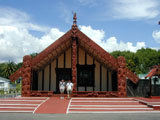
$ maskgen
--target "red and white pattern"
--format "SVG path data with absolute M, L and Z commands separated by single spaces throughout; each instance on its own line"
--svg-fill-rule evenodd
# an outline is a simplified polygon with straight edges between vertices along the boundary
M 30 113 L 34 113 L 40 105 L 44 103 L 44 102 L 50 98 L 47 97 L 15 97 L 17 98 L 12 98 L 0 99 L 0 112 L 7 112 L 5 113 L 14 112 Z
M 132 98 L 72 98 L 69 104 L 68 108 L 67 113 L 126 113 L 147 112 L 160 112 L 160 111 L 154 111 L 153 108 L 149 107 L 146 105 L 140 103 Z

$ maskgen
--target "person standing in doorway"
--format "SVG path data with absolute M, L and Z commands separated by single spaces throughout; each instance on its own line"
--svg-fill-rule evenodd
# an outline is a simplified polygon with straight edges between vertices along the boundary
M 73 84 L 70 79 L 66 85 L 67 89 L 68 99 L 70 99 L 70 96 L 72 92 L 73 88 Z
M 65 85 L 65 83 L 63 79 L 59 82 L 59 88 L 61 95 L 61 97 L 59 98 L 64 99 L 64 95 Z

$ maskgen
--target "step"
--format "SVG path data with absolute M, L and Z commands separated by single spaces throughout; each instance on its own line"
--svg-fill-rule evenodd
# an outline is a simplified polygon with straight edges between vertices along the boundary
M 0 108 L 0 111 L 34 111 L 35 108 Z
M 82 98 L 78 97 L 72 97 L 72 101 L 74 99 L 84 99 L 82 100 L 89 99 L 114 99 L 119 100 L 123 99 L 121 100 L 125 99 L 130 100 L 131 99 L 132 100 L 134 98 L 107 98 L 101 97 L 103 98 L 97 97 L 99 98 L 91 97 L 86 97 Z
M 154 108 L 154 110 L 160 110 L 160 105 L 154 104 L 156 105 L 147 105 L 150 107 Z
M 145 105 L 133 105 L 135 106 L 131 105 L 70 105 L 70 108 L 149 108 Z
M 68 111 L 68 113 L 71 113 L 69 114 L 74 113 L 160 113 L 160 111 Z
M 10 110 L 6 109 L 4 110 L 0 110 L 0 113 L 33 113 L 33 110 L 18 110 L 8 109 Z
M 40 104 L 0 104 L 0 106 L 38 106 Z
M 6 102 L 4 101 L 11 102 L 9 101 L 13 102 L 11 101 L 15 102 L 19 101 L 23 102 L 21 101 L 26 102 L 33 102 L 31 101 L 38 102 L 43 102 L 45 100 L 32 100 L 20 99 L 16 100 L 18 99 L 2 99 L 4 100 L 0 99 L 0 102 Z
M 107 109 L 101 109 L 103 108 L 99 109 L 95 108 L 97 109 L 82 109 L 76 108 L 78 109 L 74 108 L 76 109 L 69 109 L 69 112 L 74 111 L 98 111 L 96 112 L 103 111 L 153 111 L 153 108 L 144 108 L 146 109 L 142 108 L 139 109 L 135 108 L 136 109 L 130 108 L 131 109 L 127 108 L 128 109 L 120 108 L 122 109 L 114 108 L 107 108 L 109 109 L 105 108 Z
M 69 108 L 69 110 L 128 110 L 126 111 L 133 110 L 153 110 L 153 108 Z
M 0 104 L 39 104 L 43 102 L 35 101 L 0 101 Z
M 48 98 L 49 97 L 15 97 L 15 99 L 44 99 L 44 100 Z
M 120 102 L 124 103 L 125 102 L 130 102 L 128 103 L 132 102 L 131 103 L 135 102 L 136 103 L 140 103 L 137 101 L 110 101 L 108 100 L 109 101 L 104 100 L 106 101 L 102 100 L 101 101 L 97 100 L 93 101 L 94 100 L 85 100 L 87 101 L 83 100 L 79 100 L 81 101 L 77 100 L 78 101 L 73 100 L 71 101 L 74 102 Z
M 6 106 L 4 107 L 0 107 L 0 109 L 35 109 L 37 107 L 27 107 L 15 106 Z
M 138 102 L 93 102 L 95 103 L 91 102 L 71 102 L 70 106 L 71 105 L 140 105 L 140 103 Z
M 72 101 L 133 101 L 135 100 L 129 99 L 72 99 Z
M 146 105 L 139 103 L 139 101 L 134 100 L 131 98 L 99 98 L 72 98 L 71 101 L 70 105 L 69 103 L 68 113 L 105 113 L 122 112 L 140 112 L 153 111 L 153 108 L 151 108 Z

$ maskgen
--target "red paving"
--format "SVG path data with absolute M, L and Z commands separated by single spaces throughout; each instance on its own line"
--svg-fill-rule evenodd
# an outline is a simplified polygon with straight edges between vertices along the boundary
M 36 113 L 51 114 L 66 114 L 66 113 L 68 106 L 70 100 L 66 99 L 68 98 L 60 99 L 60 97 L 50 97 L 47 101 L 40 106 L 35 112 Z

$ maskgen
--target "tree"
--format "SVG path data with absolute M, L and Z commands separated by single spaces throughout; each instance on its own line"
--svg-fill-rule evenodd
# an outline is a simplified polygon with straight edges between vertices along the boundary
M 37 53 L 33 53 L 29 55 L 33 58 L 37 56 L 39 54 Z
M 113 55 L 116 59 L 119 56 L 124 56 L 126 59 L 127 66 L 131 71 L 136 73 L 137 74 L 148 73 L 150 69 L 150 67 L 154 66 L 155 65 L 160 65 L 160 50 L 157 50 L 159 51 L 149 48 L 144 48 L 140 49 L 135 53 L 128 51 L 115 51 L 110 54 Z
M 21 62 L 16 65 L 17 69 L 21 68 L 22 66 L 22 62 Z
M 9 78 L 10 75 L 14 73 L 17 69 L 17 68 L 16 64 L 12 61 L 9 61 L 9 62 L 1 64 L 1 76 L 5 78 Z
M 146 49 L 143 48 L 141 49 L 136 52 L 136 56 L 138 57 L 139 61 L 139 68 L 142 73 L 146 73 L 149 72 L 150 67 L 155 66 L 153 65 L 158 65 L 159 64 L 158 51 L 155 50 L 150 48 L 146 48 Z

